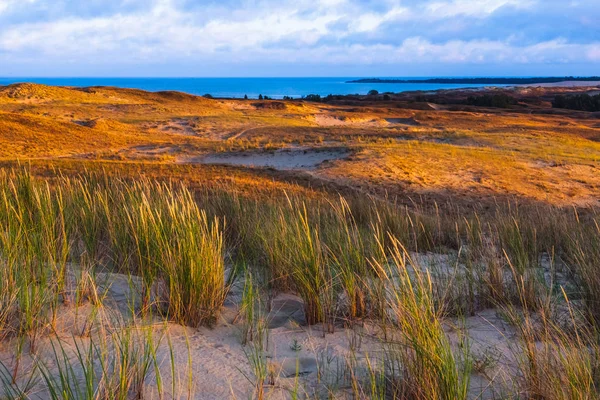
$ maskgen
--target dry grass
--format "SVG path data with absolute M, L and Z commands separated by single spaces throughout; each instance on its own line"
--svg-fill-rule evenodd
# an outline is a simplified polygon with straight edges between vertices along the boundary
M 576 205 L 596 204 L 599 185 L 597 178 L 597 162 L 591 159 L 600 149 L 600 144 L 583 139 L 559 140 L 544 140 L 532 150 L 528 148 L 536 138 L 522 138 L 517 153 L 512 144 L 509 148 L 466 146 L 416 141 L 412 140 L 381 145 L 375 144 L 363 147 L 353 160 L 341 163 L 326 171 L 324 175 L 332 179 L 343 179 L 351 185 L 397 192 L 399 188 L 405 192 L 425 194 L 439 192 L 443 194 L 473 197 L 511 196 L 562 205 Z M 544 145 L 553 149 L 541 154 Z M 558 155 L 562 151 L 569 156 Z
M 13 159 L 72 157 L 79 159 L 142 160 L 146 162 L 169 163 L 207 152 L 278 148 L 296 145 L 349 147 L 356 155 L 313 174 L 311 178 L 364 189 L 371 192 L 397 194 L 433 194 L 467 196 L 514 196 L 561 205 L 588 205 L 596 202 L 599 190 L 597 168 L 600 145 L 588 138 L 600 137 L 600 129 L 579 113 L 563 116 L 483 109 L 479 111 L 415 110 L 394 107 L 388 103 L 346 106 L 301 102 L 276 102 L 284 107 L 269 107 L 270 101 L 213 100 L 177 93 L 149 93 L 138 90 L 107 88 L 74 89 L 25 84 L 2 88 L 0 92 L 0 158 Z M 321 125 L 317 116 L 337 121 L 344 126 Z

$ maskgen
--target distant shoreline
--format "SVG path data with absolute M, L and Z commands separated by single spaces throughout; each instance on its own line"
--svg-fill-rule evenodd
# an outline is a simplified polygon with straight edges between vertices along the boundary
M 525 78 L 448 78 L 434 78 L 418 80 L 416 79 L 386 79 L 374 78 L 360 79 L 348 81 L 345 83 L 356 83 L 387 84 L 412 84 L 416 83 L 421 84 L 486 84 L 494 85 L 496 84 L 509 85 L 536 84 L 545 84 L 567 82 L 600 82 L 600 76 L 594 76 L 590 77 L 547 77 Z
M 86 88 L 95 87 L 110 87 L 143 90 L 149 92 L 158 92 L 173 91 L 212 98 L 227 99 L 242 99 L 246 97 L 250 99 L 271 99 L 275 100 L 298 99 L 314 96 L 326 97 L 331 95 L 336 96 L 366 96 L 375 92 L 385 95 L 392 92 L 396 94 L 455 90 L 466 91 L 478 91 L 496 88 L 510 89 L 528 86 L 551 87 L 593 87 L 596 91 L 600 86 L 600 78 L 580 78 L 576 81 L 570 80 L 564 81 L 565 78 L 553 78 L 554 82 L 547 83 L 523 84 L 523 79 L 534 79 L 532 78 L 519 78 L 521 84 L 460 84 L 430 83 L 439 80 L 452 80 L 460 78 L 424 78 L 423 82 L 410 77 L 402 77 L 394 78 L 393 82 L 414 80 L 419 82 L 400 85 L 392 85 L 384 83 L 363 83 L 347 84 L 348 81 L 365 78 L 352 77 L 342 78 L 208 78 L 183 78 L 179 79 L 163 78 L 0 78 L 0 88 L 6 85 L 29 83 L 59 87 Z M 599 79 L 596 81 L 587 81 L 583 79 Z M 518 78 L 501 78 L 514 80 Z

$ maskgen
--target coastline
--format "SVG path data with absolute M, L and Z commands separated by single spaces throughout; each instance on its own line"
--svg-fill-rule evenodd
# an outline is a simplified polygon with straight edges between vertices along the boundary
M 495 85 L 485 84 L 441 84 L 415 83 L 398 85 L 366 83 L 362 84 L 346 84 L 353 77 L 323 78 L 211 78 L 182 78 L 178 79 L 166 78 L 73 78 L 66 77 L 60 78 L 20 77 L 0 78 L 0 85 L 7 85 L 22 82 L 27 82 L 45 85 L 81 88 L 99 86 L 138 89 L 150 92 L 175 91 L 201 96 L 208 94 L 215 98 L 243 98 L 247 96 L 252 99 L 258 99 L 260 95 L 279 100 L 285 97 L 290 97 L 297 99 L 311 95 L 319 95 L 323 97 L 330 95 L 352 96 L 356 95 L 360 96 L 367 95 L 372 89 L 381 93 L 392 92 L 397 93 L 416 92 L 420 91 L 427 92 L 438 90 L 467 89 L 478 89 L 494 86 L 500 87 L 515 86 L 502 84 Z M 578 87 L 584 82 L 577 82 Z
M 435 78 L 413 79 L 404 79 L 396 78 L 392 79 L 380 78 L 371 78 L 352 80 L 345 82 L 355 84 L 359 83 L 362 84 L 368 83 L 375 84 L 458 84 L 481 85 L 528 85 L 547 84 L 573 82 L 596 82 L 600 85 L 600 77 L 596 76 L 582 77 L 564 76 L 566 77 L 490 77 L 468 78 Z

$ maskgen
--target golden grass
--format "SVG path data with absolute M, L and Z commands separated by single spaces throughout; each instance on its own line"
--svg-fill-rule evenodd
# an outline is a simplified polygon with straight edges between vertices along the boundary
M 359 188 L 380 194 L 453 196 L 478 198 L 511 196 L 561 205 L 588 205 L 596 202 L 600 192 L 599 160 L 600 144 L 590 139 L 600 137 L 600 127 L 577 113 L 562 116 L 487 109 L 473 111 L 423 110 L 395 107 L 390 102 L 348 106 L 293 101 L 215 100 L 173 92 L 151 93 L 133 89 L 101 88 L 76 89 L 29 84 L 0 87 L 0 158 L 7 160 L 69 157 L 78 160 L 136 160 L 151 163 L 173 164 L 210 151 L 236 151 L 301 146 L 317 147 L 328 146 L 347 147 L 356 154 L 348 160 L 340 160 L 311 174 L 310 181 L 342 187 Z M 241 173 L 242 168 L 224 172 L 228 179 Z M 272 178 L 275 173 L 269 170 L 263 174 Z
M 499 149 L 490 147 L 458 146 L 450 144 L 425 142 L 411 140 L 392 144 L 363 146 L 353 160 L 338 164 L 323 173 L 328 177 L 345 179 L 352 185 L 378 188 L 392 193 L 400 191 L 416 194 L 436 193 L 448 196 L 469 196 L 473 197 L 507 195 L 562 205 L 579 204 L 595 204 L 600 189 L 596 162 L 589 159 L 599 146 L 595 143 L 580 145 L 583 140 L 567 142 L 563 145 L 558 140 L 552 152 L 557 153 L 561 151 L 571 153 L 569 159 L 551 154 L 538 155 L 526 149 L 527 141 L 519 152 L 508 149 Z

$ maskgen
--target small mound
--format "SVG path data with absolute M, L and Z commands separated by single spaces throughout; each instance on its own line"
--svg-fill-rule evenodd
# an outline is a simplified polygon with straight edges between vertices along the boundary
M 253 106 L 257 109 L 266 109 L 281 110 L 285 110 L 287 107 L 285 103 L 276 101 L 271 101 L 269 102 L 259 102 L 253 103 Z
M 49 86 L 31 83 L 19 83 L 6 86 L 0 88 L 0 97 L 17 100 L 51 100 L 55 101 L 59 100 L 82 101 L 87 98 L 87 94 L 80 91 L 64 87 Z
M 211 105 L 217 103 L 205 98 L 181 92 L 173 91 L 166 91 L 152 92 L 131 88 L 123 88 L 108 86 L 94 86 L 83 88 L 77 88 L 78 91 L 94 95 L 98 99 L 122 102 L 133 103 L 179 103 L 184 104 L 186 103 L 199 104 L 211 102 Z
M 99 118 L 95 119 L 85 120 L 73 120 L 75 121 L 72 121 L 78 125 L 90 128 L 104 130 L 108 129 L 110 127 L 108 122 L 105 119 Z
M 161 91 L 154 94 L 165 100 L 182 102 L 189 101 L 200 101 L 205 100 L 203 101 L 210 100 L 207 98 L 193 95 L 177 91 Z

